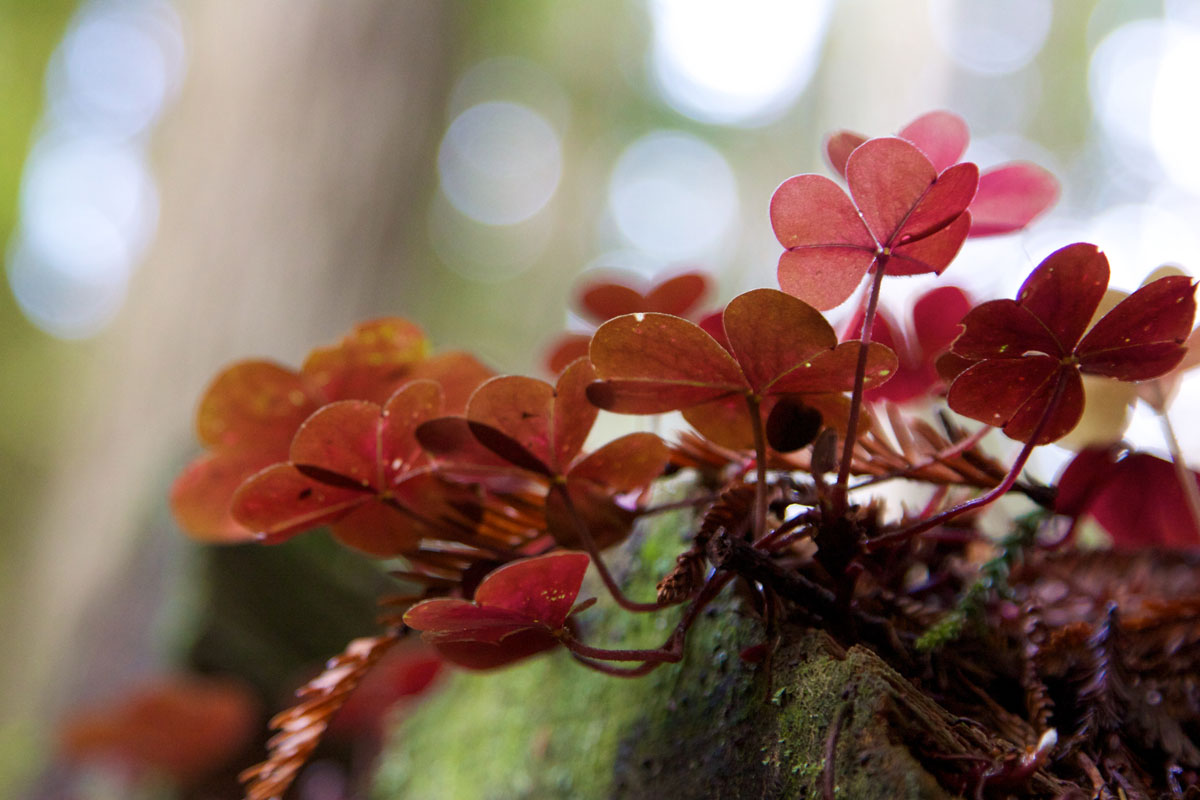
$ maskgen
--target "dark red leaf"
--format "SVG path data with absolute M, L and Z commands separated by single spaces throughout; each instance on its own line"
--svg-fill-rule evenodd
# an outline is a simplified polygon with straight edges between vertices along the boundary
M 1190 333 L 1195 314 L 1194 286 L 1189 278 L 1181 276 L 1161 278 L 1141 288 L 1121 302 L 1093 326 L 1076 349 L 1082 371 L 1127 380 L 1146 380 L 1166 373 L 1182 360 L 1186 350 L 1182 345 Z
M 1066 467 L 1056 482 L 1055 512 L 1061 514 L 1074 517 L 1084 514 L 1093 497 L 1100 491 L 1111 476 L 1119 454 L 1113 447 L 1089 447 L 1079 452 Z
M 1058 344 L 1056 352 L 1064 354 L 1072 352 L 1090 323 L 1107 288 L 1109 270 L 1106 257 L 1094 244 L 1076 243 L 1060 249 L 1043 260 L 1024 282 L 1017 295 L 1017 302 L 1031 313 L 1050 333 Z M 957 348 L 959 355 L 967 355 Z
M 1172 463 L 1146 453 L 1133 453 L 1118 462 L 1111 476 L 1093 497 L 1086 511 L 1112 536 L 1114 549 L 1124 550 L 1145 547 L 1160 547 L 1194 549 L 1200 548 L 1200 533 L 1189 510 L 1182 486 Z M 1200 486 L 1200 475 L 1189 469 L 1186 475 Z
M 1077 424 L 1083 408 L 1082 386 L 1077 370 L 1063 367 L 1057 359 L 1039 354 L 1019 359 L 991 359 L 979 362 L 960 373 L 949 390 L 947 402 L 954 411 L 993 426 L 1002 427 L 1008 437 L 1027 442 L 1049 407 L 1061 374 L 1067 374 L 1067 383 L 1051 416 L 1037 440 L 1041 443 L 1053 441 L 1065 435 Z
M 765 434 L 767 442 L 772 449 L 784 453 L 796 451 L 810 444 L 815 438 L 821 427 L 822 417 L 819 411 L 804 404 L 802 400 L 784 397 L 780 399 L 770 411 L 765 424 Z
M 962 320 L 963 333 L 952 343 L 951 351 L 954 355 L 970 360 L 993 359 L 1017 360 L 1031 353 L 1038 353 L 1056 357 L 1066 356 L 1068 352 L 1061 349 L 1059 342 L 1040 320 L 1016 301 L 1001 299 L 984 303 L 971 310 Z
M 450 660 L 470 668 L 483 669 L 501 666 L 555 646 L 558 642 L 555 632 L 563 628 L 580 589 L 589 561 L 587 554 L 563 551 L 507 564 L 486 576 L 476 590 L 474 602 L 446 598 L 427 601 L 414 606 L 403 616 L 406 625 L 424 632 L 424 637 Z

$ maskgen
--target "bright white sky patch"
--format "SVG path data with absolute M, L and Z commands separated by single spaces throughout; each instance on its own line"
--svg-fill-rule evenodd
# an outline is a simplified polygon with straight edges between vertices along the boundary
M 742 0 L 736 3 L 723 0 L 652 0 L 649 7 L 653 25 L 652 68 L 657 85 L 665 100 L 678 111 L 699 121 L 723 124 L 754 124 L 768 121 L 786 109 L 810 81 L 817 65 L 831 10 L 830 0 Z

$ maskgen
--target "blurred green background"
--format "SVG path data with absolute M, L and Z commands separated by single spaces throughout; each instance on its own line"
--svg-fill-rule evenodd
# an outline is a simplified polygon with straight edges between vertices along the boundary
M 740 290 L 773 284 L 778 249 L 765 211 L 774 186 L 796 172 L 824 171 L 821 138 L 839 127 L 886 135 L 929 109 L 950 108 L 966 118 L 974 135 L 968 157 L 984 166 L 1019 158 L 1035 160 L 1062 177 L 1065 194 L 1054 211 L 1024 234 L 970 243 L 946 276 L 984 297 L 1009 295 L 1041 257 L 1069 241 L 1094 240 L 1110 254 L 1115 285 L 1130 289 L 1162 261 L 1185 264 L 1200 247 L 1200 156 L 1197 151 L 1200 15 L 1194 2 L 992 0 L 827 0 L 724 2 L 676 0 L 460 2 L 261 0 L 245 3 L 151 0 L 1 0 L 0 5 L 0 230 L 6 242 L 6 284 L 0 292 L 0 626 L 0 795 L 48 763 L 56 719 L 184 660 L 214 668 L 241 664 L 264 686 L 371 627 L 372 609 L 355 601 L 378 588 L 375 571 L 351 555 L 301 581 L 294 570 L 333 557 L 322 542 L 242 555 L 192 546 L 175 529 L 164 504 L 169 481 L 195 451 L 190 425 L 196 399 L 222 364 L 261 355 L 292 364 L 370 315 L 404 315 L 424 326 L 438 346 L 469 348 L 501 372 L 538 373 L 550 337 L 578 321 L 568 314 L 573 282 L 585 268 L 624 268 L 647 278 L 695 266 L 715 273 L 714 308 Z M 1158 447 L 1156 421 L 1136 418 L 1129 436 Z M 884 296 L 894 304 L 929 285 L 915 278 Z M 1195 409 L 1200 393 L 1194 381 L 1185 385 L 1176 409 Z M 1200 425 L 1183 430 L 1185 450 L 1200 450 Z

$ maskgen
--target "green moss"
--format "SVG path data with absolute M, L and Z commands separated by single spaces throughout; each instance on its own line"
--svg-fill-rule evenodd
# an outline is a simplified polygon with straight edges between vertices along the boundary
M 874 798 L 934 798 L 946 796 L 902 746 L 894 745 L 887 717 L 892 697 L 904 682 L 870 652 L 856 647 L 845 654 L 824 635 L 786 629 L 784 643 L 774 655 L 771 671 L 742 663 L 737 653 L 762 639 L 761 625 L 740 612 L 737 599 L 725 596 L 699 620 L 689 636 L 684 661 L 635 680 L 604 676 L 583 668 L 560 652 L 495 674 L 457 674 L 440 693 L 395 727 L 372 793 L 376 800 L 486 798 L 498 800 L 699 797 L 821 797 L 825 747 L 833 719 L 846 708 L 836 751 L 837 796 L 867 800 Z M 606 607 L 585 613 L 584 639 L 606 646 L 651 646 L 663 640 L 680 612 L 633 615 Z M 679 551 L 685 515 L 658 520 L 647 534 L 626 550 L 639 553 L 624 569 L 631 595 L 645 598 Z

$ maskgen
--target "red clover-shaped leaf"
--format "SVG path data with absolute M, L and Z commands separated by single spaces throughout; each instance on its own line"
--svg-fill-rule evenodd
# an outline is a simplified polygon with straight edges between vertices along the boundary
M 1196 527 L 1174 465 L 1151 454 L 1135 452 L 1120 457 L 1111 449 L 1091 448 L 1080 452 L 1059 477 L 1056 512 L 1077 518 L 1087 516 L 1094 518 L 1111 536 L 1114 549 L 1127 550 L 1145 547 L 1200 548 L 1200 531 Z M 1200 485 L 1200 475 L 1189 469 L 1186 476 Z
M 685 316 L 695 308 L 709 288 L 709 279 L 701 272 L 687 272 L 669 278 L 644 291 L 637 285 L 638 281 L 633 275 L 611 275 L 592 280 L 585 284 L 580 294 L 579 304 L 585 313 L 597 324 L 625 314 L 652 312 Z
M 589 560 L 585 553 L 562 551 L 514 562 L 501 567 L 485 577 L 476 590 L 473 602 L 455 598 L 440 598 L 417 604 L 404 615 L 405 625 L 423 632 L 423 638 L 437 648 L 446 659 L 470 669 L 490 669 L 506 665 L 556 646 L 582 584 Z
M 956 412 L 1002 428 L 1011 438 L 1028 442 L 1042 417 L 1051 415 L 1037 441 L 1042 444 L 1063 437 L 1079 422 L 1084 402 L 1080 374 L 1094 374 L 1125 380 L 1144 380 L 1167 372 L 1184 356 L 1182 344 L 1190 331 L 1195 311 L 1194 288 L 1187 277 L 1164 278 L 1145 286 L 1123 300 L 1084 334 L 1105 292 L 1109 272 L 1106 258 L 1094 245 L 1079 243 L 1062 248 L 1045 259 L 1023 284 L 1016 299 L 985 302 L 962 319 L 963 332 L 952 346 L 952 355 L 973 363 L 957 374 L 947 399 Z M 1051 407 L 1056 391 L 1060 391 L 1059 400 Z
M 422 467 L 424 457 L 413 433 L 418 425 L 441 411 L 441 389 L 432 381 L 412 381 L 395 393 L 382 408 L 370 402 L 351 400 L 329 404 L 312 415 L 297 432 L 290 449 L 290 462 L 273 465 L 244 483 L 233 496 L 232 514 L 244 525 L 265 535 L 269 541 L 277 541 L 320 524 L 335 523 L 335 532 L 359 547 L 381 556 L 407 551 L 419 541 L 422 531 L 409 518 L 391 509 L 370 507 L 403 493 L 405 481 L 422 477 L 422 486 L 428 490 L 428 477 Z
M 591 359 L 600 380 L 589 388 L 588 397 L 601 408 L 622 413 L 655 413 L 681 409 L 690 423 L 713 441 L 732 447 L 748 447 L 752 430 L 746 399 L 755 396 L 766 414 L 777 398 L 787 395 L 824 396 L 852 389 L 860 342 L 837 344 L 836 334 L 819 312 L 801 300 L 776 290 L 759 289 L 738 296 L 725 309 L 721 327 L 728 349 L 697 325 L 675 317 L 651 314 L 622 316 L 603 325 L 593 338 Z M 866 385 L 880 384 L 896 369 L 895 355 L 885 346 L 872 342 L 868 349 Z
M 1057 180 L 1043 168 L 1027 162 L 1013 162 L 986 170 L 980 175 L 978 190 L 969 208 L 971 215 L 970 236 L 976 237 L 1008 233 L 1024 228 L 1058 199 L 1059 187 Z M 899 138 L 909 141 L 924 153 L 939 172 L 958 162 L 965 150 L 969 140 L 969 132 L 964 121 L 956 115 L 945 111 L 934 111 L 921 116 L 899 132 Z M 826 144 L 826 155 L 837 173 L 845 176 L 847 161 L 852 152 L 867 140 L 863 135 L 847 131 L 841 131 L 830 136 Z
M 846 176 L 853 201 L 835 183 L 817 175 L 800 175 L 783 182 L 771 200 L 772 227 L 786 252 L 780 258 L 778 273 L 781 288 L 823 310 L 839 305 L 853 292 L 868 269 L 884 262 L 890 274 L 905 275 L 940 272 L 952 261 L 966 236 L 970 218 L 963 215 L 975 192 L 979 173 L 973 164 L 958 164 L 938 174 L 933 165 L 915 146 L 898 138 L 871 139 L 855 149 L 846 161 Z

